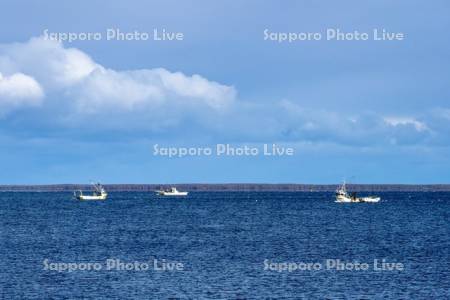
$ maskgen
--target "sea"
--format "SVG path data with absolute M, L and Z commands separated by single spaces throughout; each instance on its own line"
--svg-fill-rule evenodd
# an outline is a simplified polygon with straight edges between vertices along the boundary
M 1 192 L 0 198 L 0 294 L 2 299 L 450 299 L 450 192 L 380 192 L 381 203 L 335 203 L 333 193 L 325 192 L 192 192 L 186 197 L 174 198 L 157 196 L 152 193 L 134 192 L 110 192 L 108 200 L 83 202 L 74 200 L 71 193 L 55 192 Z

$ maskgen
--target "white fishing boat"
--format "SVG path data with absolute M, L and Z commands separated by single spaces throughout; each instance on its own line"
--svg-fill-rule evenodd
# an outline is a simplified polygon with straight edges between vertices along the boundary
M 89 195 L 84 195 L 82 191 L 81 190 L 74 192 L 74 197 L 78 200 L 86 201 L 93 200 L 106 200 L 108 194 L 100 183 L 95 183 L 93 184 L 94 190 L 93 194 Z
M 334 202 L 341 203 L 375 203 L 380 201 L 380 197 L 373 196 L 363 197 L 357 197 L 355 192 L 350 194 L 347 191 L 346 187 L 346 183 L 344 182 L 336 191 L 336 201 Z
M 187 196 L 188 194 L 188 192 L 182 192 L 177 190 L 176 187 L 172 187 L 169 189 L 161 189 L 156 191 L 157 195 L 162 196 Z

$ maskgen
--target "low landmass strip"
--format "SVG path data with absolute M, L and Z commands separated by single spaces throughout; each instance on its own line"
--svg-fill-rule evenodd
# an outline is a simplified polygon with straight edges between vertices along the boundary
M 271 191 L 278 192 L 334 192 L 339 184 L 318 185 L 310 184 L 261 184 L 249 183 L 208 184 L 194 183 L 192 184 L 105 184 L 104 187 L 109 192 L 131 191 L 140 192 L 148 192 L 163 188 L 174 186 L 181 190 L 194 191 L 236 192 L 246 192 L 250 191 L 261 192 Z M 450 184 L 408 185 L 410 184 L 347 184 L 349 190 L 358 192 L 362 191 L 371 192 L 395 191 L 402 192 L 429 192 L 450 191 Z M 91 190 L 92 186 L 84 184 L 55 184 L 51 185 L 0 185 L 0 192 L 71 192 L 77 190 Z

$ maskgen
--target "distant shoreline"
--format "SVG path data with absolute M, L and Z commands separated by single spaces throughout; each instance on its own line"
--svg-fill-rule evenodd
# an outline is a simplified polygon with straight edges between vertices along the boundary
M 192 191 L 237 192 L 259 192 L 271 191 L 276 192 L 334 192 L 339 184 L 251 184 L 253 183 L 243 184 L 239 183 L 233 184 L 200 184 L 104 184 L 106 190 L 110 192 L 130 191 L 139 192 L 148 192 L 156 190 L 162 187 L 164 188 L 174 186 L 181 190 Z M 353 191 L 381 192 L 385 191 L 412 192 L 431 192 L 450 191 L 450 184 L 428 184 L 424 185 L 402 184 L 347 184 L 348 188 Z M 0 192 L 71 192 L 77 190 L 91 190 L 92 186 L 85 184 L 53 184 L 49 185 L 0 185 Z

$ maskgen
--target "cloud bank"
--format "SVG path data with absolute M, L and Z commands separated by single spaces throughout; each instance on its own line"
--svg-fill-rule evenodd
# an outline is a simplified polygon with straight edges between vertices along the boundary
M 75 48 L 67 48 L 57 41 L 45 40 L 41 37 L 32 39 L 25 43 L 0 45 L 0 123 L 7 124 L 19 115 L 38 110 L 40 119 L 33 119 L 35 114 L 29 114 L 26 118 L 32 125 L 22 118 L 22 129 L 40 123 L 53 130 L 84 129 L 88 126 L 97 132 L 104 130 L 131 131 L 143 132 L 146 137 L 151 133 L 184 134 L 187 130 L 192 135 L 220 137 L 231 141 L 254 142 L 264 141 L 331 143 L 359 146 L 376 145 L 408 145 L 432 143 L 446 143 L 450 120 L 447 108 L 435 108 L 416 116 L 402 115 L 399 111 L 389 115 L 381 115 L 374 112 L 362 112 L 332 111 L 325 109 L 313 109 L 302 106 L 302 100 L 285 100 L 269 102 L 246 102 L 238 99 L 236 90 L 233 86 L 222 84 L 198 75 L 189 75 L 160 68 L 135 70 L 114 70 L 96 63 L 89 55 Z

